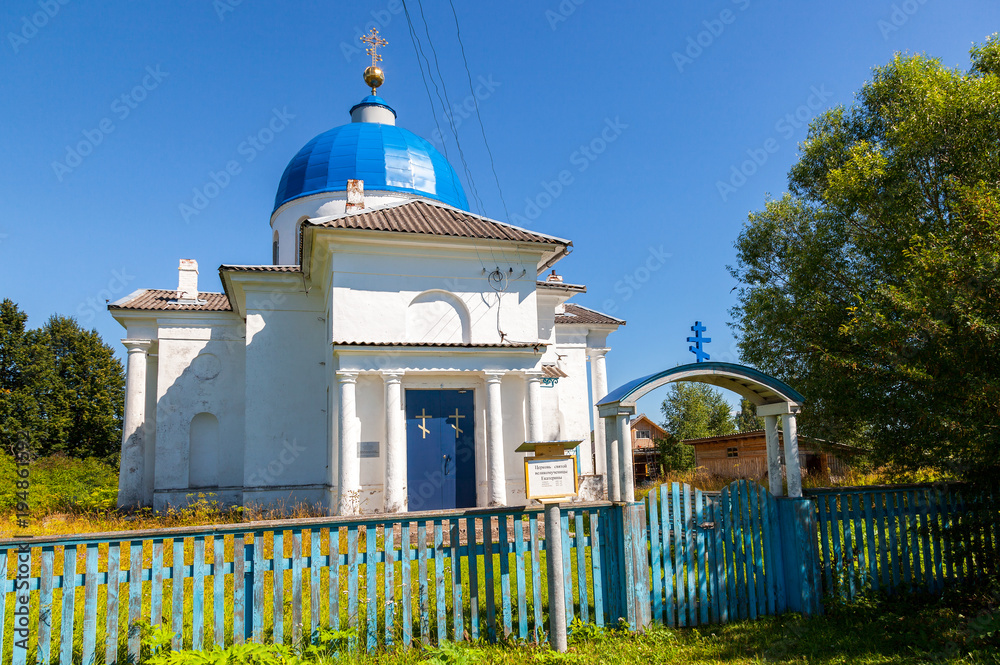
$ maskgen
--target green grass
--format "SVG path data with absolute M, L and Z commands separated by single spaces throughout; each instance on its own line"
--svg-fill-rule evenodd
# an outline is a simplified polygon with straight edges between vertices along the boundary
M 490 663 L 518 665 L 529 663 L 731 663 L 735 664 L 780 663 L 858 664 L 895 663 L 1000 663 L 1000 615 L 997 592 L 967 591 L 943 597 L 903 596 L 890 601 L 867 597 L 855 603 L 830 606 L 825 615 L 807 618 L 792 614 L 718 626 L 675 630 L 655 626 L 640 636 L 618 631 L 602 631 L 590 626 L 578 626 L 567 655 L 557 654 L 542 646 L 511 643 L 494 645 L 446 645 L 441 648 L 381 651 L 368 654 L 353 652 L 343 653 L 337 658 L 312 654 L 301 659 L 261 659 L 259 663 L 357 663 L 361 665 L 380 663 Z M 157 661 L 163 664 L 224 661 L 191 659 L 191 654 L 165 654 Z

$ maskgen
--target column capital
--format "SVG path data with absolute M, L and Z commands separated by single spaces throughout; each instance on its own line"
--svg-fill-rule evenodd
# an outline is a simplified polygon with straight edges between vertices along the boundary
M 356 383 L 357 378 L 361 372 L 356 371 L 338 370 L 336 373 L 336 377 L 339 383 L 343 384 L 348 383 Z
M 490 384 L 495 383 L 500 383 L 502 379 L 507 372 L 504 370 L 488 370 L 484 372 L 486 382 Z
M 144 352 L 148 350 L 152 343 L 152 340 L 146 339 L 122 339 L 121 342 L 127 349 L 128 353 L 143 351 Z
M 598 348 L 590 347 L 586 349 L 586 353 L 588 357 L 593 358 L 604 357 L 610 350 L 610 348 Z
M 405 373 L 404 370 L 398 369 L 394 370 L 381 370 L 380 373 L 383 378 L 384 383 L 389 384 L 396 384 L 400 382 Z
M 527 381 L 532 382 L 540 382 L 545 375 L 542 370 L 524 370 L 524 374 Z

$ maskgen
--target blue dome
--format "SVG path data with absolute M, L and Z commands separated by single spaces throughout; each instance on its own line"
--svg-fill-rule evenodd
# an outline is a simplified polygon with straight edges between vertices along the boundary
M 367 122 L 354 122 L 328 130 L 309 141 L 289 162 L 280 180 L 275 199 L 275 210 L 288 201 L 316 193 L 346 191 L 348 179 L 362 179 L 366 190 L 382 190 L 410 193 L 436 200 L 467 211 L 468 202 L 458 177 L 448 162 L 428 141 L 399 126 Z

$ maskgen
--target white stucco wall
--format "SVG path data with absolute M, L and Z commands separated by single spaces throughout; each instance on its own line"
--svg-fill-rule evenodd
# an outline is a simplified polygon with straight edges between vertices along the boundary
M 230 503 L 242 502 L 243 469 L 242 456 L 244 437 L 243 398 L 245 382 L 242 323 L 234 316 L 220 316 L 213 319 L 185 320 L 180 317 L 160 320 L 157 339 L 156 421 L 153 507 L 158 510 L 169 504 L 180 505 L 187 502 L 189 493 L 190 427 L 192 419 L 199 413 L 212 413 L 219 421 L 220 458 L 228 461 L 219 468 L 219 483 L 215 492 L 220 500 Z
M 437 291 L 444 301 L 451 295 L 459 302 L 459 314 L 468 320 L 467 342 L 479 344 L 500 342 L 497 312 L 499 306 L 499 326 L 508 341 L 537 341 L 537 313 L 533 275 L 533 267 L 537 254 L 521 256 L 523 263 L 514 266 L 516 274 L 525 273 L 522 278 L 510 281 L 506 292 L 499 294 L 491 289 L 483 272 L 482 256 L 471 248 L 448 248 L 397 246 L 385 244 L 339 242 L 329 246 L 331 273 L 332 339 L 337 341 L 394 342 L 431 342 L 443 341 L 425 333 L 411 339 L 413 331 L 455 329 L 452 316 L 428 322 L 423 326 L 408 325 L 407 311 L 419 296 L 417 307 L 422 307 Z M 426 308 L 422 315 L 434 315 L 440 309 Z
M 276 299 L 273 287 L 251 282 L 243 285 L 246 295 L 246 363 L 245 408 L 246 430 L 244 457 L 244 501 L 265 504 L 304 502 L 326 506 L 328 475 L 326 411 L 327 366 L 324 300 L 321 293 L 296 291 L 285 285 Z

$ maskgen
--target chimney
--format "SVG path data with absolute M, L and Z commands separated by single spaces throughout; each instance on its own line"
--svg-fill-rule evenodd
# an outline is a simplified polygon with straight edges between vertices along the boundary
M 563 278 L 557 274 L 554 268 L 549 276 L 548 274 L 546 281 L 549 282 L 554 282 L 558 283 L 563 282 Z
M 198 302 L 198 268 L 197 261 L 188 259 L 181 259 L 179 266 L 179 279 L 177 293 L 177 300 L 183 303 L 193 303 Z
M 347 195 L 346 212 L 350 212 L 364 209 L 365 205 L 364 200 L 364 185 L 363 180 L 359 180 L 347 179 Z

